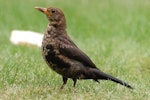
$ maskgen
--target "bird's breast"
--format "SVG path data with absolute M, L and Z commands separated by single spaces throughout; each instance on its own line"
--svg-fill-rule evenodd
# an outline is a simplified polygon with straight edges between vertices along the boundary
M 41 50 L 42 48 L 42 53 L 43 57 L 48 64 L 52 65 L 53 62 L 52 61 L 54 58 L 56 54 L 54 50 L 55 42 L 53 39 L 54 38 L 50 38 L 52 37 L 48 34 L 44 34 L 43 40 L 42 42 L 42 46 Z

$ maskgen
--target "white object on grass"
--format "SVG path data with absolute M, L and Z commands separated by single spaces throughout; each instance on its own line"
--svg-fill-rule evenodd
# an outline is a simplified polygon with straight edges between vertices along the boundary
M 39 47 L 41 47 L 42 42 L 43 34 L 35 32 L 29 31 L 15 30 L 14 29 L 11 33 L 10 41 L 14 44 L 21 45 L 35 45 Z

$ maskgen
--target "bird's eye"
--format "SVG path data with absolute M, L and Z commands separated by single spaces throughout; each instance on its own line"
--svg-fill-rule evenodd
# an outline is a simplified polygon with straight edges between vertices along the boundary
M 51 12 L 53 13 L 57 12 L 56 11 L 52 9 Z

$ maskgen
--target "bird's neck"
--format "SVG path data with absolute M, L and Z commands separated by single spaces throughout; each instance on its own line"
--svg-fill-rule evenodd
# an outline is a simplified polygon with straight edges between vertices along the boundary
M 50 26 L 57 28 L 55 29 L 66 30 L 66 24 L 56 23 L 58 22 L 54 23 L 56 22 L 50 22 L 49 25 Z
M 66 22 L 65 17 L 63 17 L 59 20 L 50 20 L 50 21 L 49 25 L 52 26 L 57 27 L 55 28 L 60 29 L 65 30 L 66 28 Z
M 58 24 L 58 21 L 57 23 L 51 22 L 48 24 L 47 31 L 47 33 L 54 36 L 57 35 L 67 35 L 66 30 L 66 29 L 65 25 Z
M 66 24 L 65 23 L 61 24 L 63 23 L 53 22 L 51 22 L 47 25 L 54 28 L 58 30 L 66 30 Z

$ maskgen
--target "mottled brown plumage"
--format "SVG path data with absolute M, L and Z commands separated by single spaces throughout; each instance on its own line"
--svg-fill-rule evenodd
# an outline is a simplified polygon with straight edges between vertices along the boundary
M 43 8 L 39 7 L 35 7 L 35 8 L 44 13 L 47 17 L 49 21 L 49 23 L 45 34 L 44 35 L 43 41 L 42 44 L 42 53 L 45 60 L 50 67 L 59 74 L 62 75 L 63 80 L 63 84 L 61 88 L 63 88 L 66 83 L 67 83 L 67 79 L 70 78 L 74 81 L 74 85 L 73 86 L 75 87 L 77 79 L 93 79 L 93 80 L 98 82 L 98 80 L 110 80 L 123 85 L 127 87 L 132 89 L 132 87 L 126 83 L 114 77 L 103 72 L 96 67 L 96 66 L 86 54 L 79 49 L 69 37 L 67 34 L 66 29 L 66 20 L 64 15 L 62 11 L 59 9 L 55 7 Z

